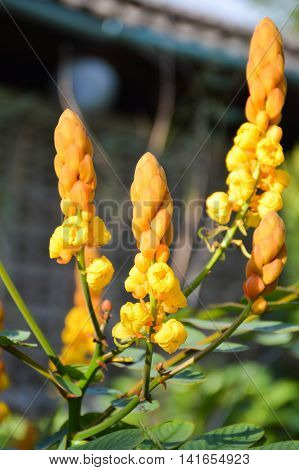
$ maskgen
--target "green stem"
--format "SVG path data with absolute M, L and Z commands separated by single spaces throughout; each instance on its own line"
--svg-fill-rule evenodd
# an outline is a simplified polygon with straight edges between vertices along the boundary
M 17 349 L 11 345 L 4 346 L 2 345 L 1 344 L 1 348 L 7 352 L 11 354 L 36 371 L 46 378 L 51 381 L 56 385 L 55 379 L 53 377 L 49 371 L 44 368 L 30 357 L 25 354 Z
M 34 319 L 25 303 L 17 289 L 1 261 L 0 262 L 0 276 L 9 293 L 17 306 L 23 317 L 33 333 L 43 349 L 53 364 L 57 367 L 58 371 L 62 371 L 63 367 L 59 359 L 54 350 Z
M 141 399 L 146 400 L 150 400 L 149 390 L 150 378 L 151 371 L 152 361 L 154 346 L 150 341 L 147 341 L 146 346 L 146 352 L 144 366 L 143 380 L 143 384 L 141 394 Z
M 149 389 L 151 370 L 153 354 L 154 349 L 154 345 L 151 341 L 151 336 L 153 332 L 153 326 L 151 326 L 149 333 L 149 339 L 146 344 L 146 350 L 144 366 L 143 383 L 141 394 L 141 399 L 150 400 Z M 150 308 L 151 314 L 154 319 L 153 325 L 154 323 L 155 325 L 157 306 L 157 301 L 151 293 L 150 296 Z
M 103 422 L 97 425 L 91 427 L 85 430 L 79 432 L 73 436 L 73 440 L 84 440 L 109 428 L 118 422 L 130 413 L 133 409 L 137 407 L 140 402 L 140 398 L 136 396 L 123 408 L 119 411 Z
M 242 324 L 249 314 L 251 310 L 252 303 L 250 301 L 246 306 L 240 315 L 225 332 L 202 351 L 198 352 L 171 371 L 170 372 L 152 380 L 149 385 L 149 390 L 150 392 L 161 384 L 162 384 L 201 359 L 214 350 L 223 342 L 230 337 L 233 332 Z M 136 396 L 129 401 L 129 402 L 124 408 L 114 414 L 109 418 L 103 422 L 97 425 L 91 427 L 78 433 L 74 437 L 74 439 L 79 440 L 86 439 L 96 434 L 105 430 L 118 422 L 130 413 L 133 409 L 137 407 L 140 402 L 140 398 Z
M 99 361 L 101 360 L 100 355 L 100 345 L 98 342 L 94 350 L 93 356 L 90 362 L 87 370 L 85 374 L 85 378 L 81 380 L 78 384 L 84 393 L 89 384 L 97 370 L 100 366 Z
M 77 397 L 79 398 L 70 398 L 66 401 L 68 401 L 68 414 L 69 412 L 68 421 L 68 435 L 70 439 L 76 431 L 77 432 L 79 427 L 82 397 Z
M 203 351 L 199 351 L 181 364 L 176 367 L 166 375 L 166 380 L 176 375 L 185 369 L 189 367 L 200 360 L 213 351 L 228 338 L 232 335 L 235 330 L 243 323 L 251 312 L 252 302 L 249 302 L 246 306 L 242 312 L 235 320 L 230 327 L 225 330 L 222 334 L 206 347 Z M 156 379 L 161 382 L 161 378 Z
M 184 289 L 183 293 L 187 297 L 197 288 L 209 273 L 214 266 L 221 257 L 230 244 L 240 223 L 244 217 L 249 207 L 247 203 L 245 203 L 237 214 L 230 228 L 226 232 L 225 236 L 219 246 L 204 267 L 190 284 Z
M 85 264 L 84 251 L 83 247 L 79 252 L 77 256 L 77 262 L 82 284 L 82 287 L 87 307 L 93 324 L 97 339 L 99 342 L 100 346 L 99 350 L 101 355 L 102 351 L 103 334 L 100 328 L 95 311 L 94 310 L 90 293 L 89 287 L 87 283 L 87 279 L 85 270 L 86 268 Z

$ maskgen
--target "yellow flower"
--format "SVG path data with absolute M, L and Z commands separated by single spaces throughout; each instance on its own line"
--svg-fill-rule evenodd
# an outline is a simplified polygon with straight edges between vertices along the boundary
M 8 389 L 10 385 L 10 381 L 8 376 L 6 372 L 5 372 L 1 374 L 0 379 L 0 391 L 3 391 Z
M 120 308 L 120 317 L 122 325 L 133 335 L 135 336 L 140 333 L 143 328 L 151 325 L 154 319 L 150 312 L 150 307 L 149 303 L 145 304 L 144 302 L 142 303 L 139 302 L 134 304 L 130 302 L 128 302 Z
M 0 361 L 0 391 L 3 391 L 8 389 L 10 385 L 10 381 L 8 375 L 5 370 L 4 362 L 1 359 Z
M 148 293 L 148 287 L 147 274 L 143 272 L 139 271 L 139 270 L 135 264 L 131 270 L 130 269 L 129 275 L 125 282 L 125 288 L 127 292 L 131 292 L 134 298 L 141 299 L 145 297 Z
M 250 227 L 256 228 L 258 225 L 261 219 L 258 213 L 252 210 L 249 210 L 246 215 L 246 224 L 249 228 Z
M 96 216 L 91 219 L 88 226 L 89 232 L 88 244 L 92 246 L 103 246 L 110 242 L 111 237 L 111 233 L 108 231 L 104 222 L 100 217 Z
M 71 308 L 67 315 L 66 315 L 64 328 L 62 331 L 61 338 L 64 345 L 61 355 L 62 361 L 67 364 L 82 363 L 87 363 L 93 352 L 95 347 L 93 326 L 88 312 L 85 306 L 76 306 Z
M 66 247 L 64 242 L 63 235 L 63 228 L 64 227 L 60 226 L 55 229 L 55 230 L 50 239 L 49 248 L 49 254 L 51 259 L 56 258 L 58 258 L 58 262 L 61 264 L 65 264 L 68 263 L 71 259 L 74 252 L 74 250 L 72 250 L 68 247 Z
M 255 187 L 255 180 L 249 170 L 245 168 L 240 168 L 231 172 L 228 177 L 226 181 L 229 187 L 228 193 L 229 195 L 229 199 L 234 203 L 239 206 L 240 206 L 249 199 L 253 192 Z
M 62 225 L 63 228 L 62 233 L 64 245 L 66 247 L 70 247 L 79 248 L 83 245 L 88 242 L 88 224 L 84 221 L 83 221 L 81 217 L 77 216 L 73 216 L 66 218 Z
M 229 222 L 232 210 L 232 206 L 229 200 L 228 195 L 224 192 L 215 192 L 207 198 L 206 203 L 207 212 L 210 218 L 214 220 L 220 224 L 226 224 Z
M 158 344 L 159 346 L 170 354 L 174 353 L 179 347 L 179 346 L 185 342 L 188 336 L 183 324 L 175 319 L 171 319 L 164 323 L 162 325 L 159 331 L 154 336 L 154 342 Z
M 160 300 L 164 299 L 167 294 L 172 290 L 175 285 L 176 278 L 173 271 L 166 263 L 162 262 L 157 262 L 150 267 L 148 271 L 148 278 L 149 286 L 153 293 L 156 299 Z
M 69 262 L 73 254 L 80 250 L 80 248 L 88 241 L 88 224 L 79 217 L 77 216 L 72 216 L 67 218 L 66 218 L 62 225 L 56 228 L 50 239 L 49 249 L 50 259 L 57 258 L 60 264 L 65 264 Z
M 148 270 L 151 264 L 150 260 L 149 260 L 142 255 L 142 253 L 138 253 L 135 257 L 135 259 L 134 261 L 137 268 L 139 272 L 146 273 Z
M 86 270 L 87 274 L 87 282 L 90 288 L 95 292 L 100 292 L 103 288 L 109 284 L 112 278 L 114 273 L 114 269 L 112 264 L 109 259 L 102 255 L 101 257 L 93 260 Z
M 279 169 L 275 169 L 266 176 L 261 179 L 260 187 L 266 191 L 270 190 L 271 191 L 282 193 L 286 187 L 288 187 L 290 180 L 290 178 L 287 172 L 283 170 Z
M 234 142 L 237 146 L 244 150 L 253 151 L 255 151 L 256 146 L 259 140 L 260 135 L 260 131 L 256 125 L 249 122 L 245 122 L 247 123 L 242 124 L 238 130 Z
M 258 142 L 257 149 L 256 153 L 258 161 L 263 165 L 272 167 L 276 167 L 282 164 L 284 160 L 283 150 L 280 144 L 276 141 L 267 137 Z
M 135 336 L 134 335 L 130 330 L 128 330 L 121 322 L 117 322 L 119 323 L 116 323 L 112 330 L 112 336 L 117 339 L 124 341 L 128 341 Z
M 259 198 L 257 208 L 258 213 L 262 219 L 268 212 L 274 211 L 276 212 L 282 209 L 283 205 L 282 197 L 281 197 L 280 193 L 272 191 L 267 191 L 262 194 Z
M 175 284 L 173 288 L 166 296 L 162 303 L 162 307 L 165 312 L 168 313 L 176 313 L 176 312 L 179 308 L 183 308 L 187 306 L 187 300 L 180 288 L 180 284 L 177 278 Z
M 230 150 L 227 155 L 226 158 L 226 164 L 228 171 L 232 171 L 241 166 L 247 163 L 253 159 L 255 155 L 254 153 L 248 152 L 245 151 L 236 145 L 234 145 Z
M 0 402 L 0 423 L 10 414 L 10 410 L 8 406 L 5 402 Z

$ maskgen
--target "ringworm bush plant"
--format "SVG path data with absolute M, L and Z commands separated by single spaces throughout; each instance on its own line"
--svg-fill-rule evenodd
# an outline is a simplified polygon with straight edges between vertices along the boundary
M 62 223 L 54 231 L 49 242 L 49 256 L 55 262 L 74 265 L 76 287 L 73 306 L 67 314 L 61 336 L 63 345 L 61 352 L 56 352 L 30 312 L 4 266 L 0 263 L 0 273 L 2 280 L 48 360 L 48 367 L 44 367 L 25 352 L 32 344 L 27 342 L 29 332 L 3 330 L 1 309 L 0 314 L 0 347 L 46 378 L 56 389 L 68 406 L 68 419 L 59 431 L 40 444 L 39 448 L 106 449 L 118 448 L 165 449 L 177 448 L 192 449 L 261 447 L 264 431 L 253 424 L 243 423 L 216 430 L 200 436 L 194 435 L 194 424 L 177 419 L 148 428 L 141 422 L 139 426 L 126 425 L 125 418 L 137 409 L 150 412 L 156 405 L 155 390 L 160 387 L 167 394 L 167 381 L 179 387 L 186 383 L 200 385 L 205 378 L 197 363 L 213 352 L 233 352 L 247 347 L 227 340 L 244 328 L 253 335 L 257 328 L 274 333 L 264 317 L 271 311 L 295 306 L 299 290 L 297 286 L 279 287 L 278 281 L 287 260 L 285 223 L 278 214 L 283 205 L 282 193 L 289 183 L 289 174 L 279 167 L 285 162 L 281 144 L 282 130 L 279 125 L 286 92 L 282 37 L 271 20 L 265 17 L 258 25 L 251 40 L 246 73 L 249 91 L 245 112 L 246 120 L 237 131 L 232 147 L 226 156 L 227 176 L 227 191 L 211 194 L 206 201 L 207 213 L 219 227 L 214 232 L 218 238 L 214 241 L 211 257 L 189 285 L 182 287 L 171 266 L 170 253 L 173 236 L 173 203 L 164 169 L 156 157 L 147 151 L 138 161 L 130 190 L 130 196 L 133 207 L 132 230 L 136 243 L 136 253 L 123 288 L 132 297 L 117 312 L 108 298 L 104 300 L 104 290 L 114 279 L 115 266 L 101 252 L 101 247 L 109 243 L 111 235 L 103 220 L 97 215 L 94 201 L 97 179 L 94 167 L 92 143 L 80 118 L 71 109 L 66 109 L 59 119 L 54 135 L 56 154 L 54 161 L 63 218 Z M 218 315 L 225 316 L 220 327 L 210 311 L 210 322 L 202 321 L 198 312 L 188 309 L 188 296 L 201 284 L 232 243 L 238 244 L 246 255 L 242 241 L 234 239 L 238 232 L 252 240 L 252 250 L 246 268 L 240 270 L 240 292 L 243 284 L 243 294 L 239 303 L 218 305 Z M 134 364 L 140 371 L 140 380 L 128 389 L 119 392 L 105 388 L 111 367 L 121 365 L 124 371 Z M 82 413 L 83 398 L 90 393 L 111 397 L 108 408 L 92 414 L 92 419 Z M 0 362 L 0 391 L 10 386 L 1 357 Z M 0 421 L 4 421 L 9 413 L 7 405 L 0 401 Z M 281 322 L 275 322 L 275 332 L 287 327 Z M 297 445 L 292 441 L 276 445 L 286 448 Z M 297 325 L 288 325 L 293 333 Z M 106 340 L 112 336 L 114 344 Z M 109 330 L 112 317 L 114 326 Z

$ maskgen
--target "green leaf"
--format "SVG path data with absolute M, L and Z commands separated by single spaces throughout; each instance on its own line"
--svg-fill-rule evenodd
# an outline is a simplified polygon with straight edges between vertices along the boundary
M 206 309 L 200 310 L 194 313 L 192 318 L 199 317 L 200 319 L 204 319 L 209 320 L 212 318 L 218 318 L 223 316 L 227 316 L 227 314 L 236 313 L 234 312 L 239 313 L 243 310 L 244 306 L 244 304 L 240 303 L 222 303 L 224 304 L 215 305 L 211 305 Z
M 62 429 L 60 430 L 48 437 L 42 440 L 36 445 L 36 449 L 38 450 L 42 450 L 47 449 L 51 447 L 58 442 L 62 440 L 65 435 L 67 434 L 67 430 L 66 429 Z
M 146 413 L 154 411 L 160 407 L 159 403 L 157 400 L 153 400 L 151 403 L 147 401 L 144 401 L 139 404 L 135 409 L 131 411 L 132 415 L 134 413 Z M 121 409 L 125 407 L 132 399 L 133 398 L 121 398 L 112 401 L 111 405 L 117 408 Z
M 154 432 L 153 432 L 148 428 L 145 425 L 141 420 L 139 424 L 144 433 L 146 440 L 143 441 L 138 447 L 138 449 L 145 450 L 150 450 L 155 449 L 164 450 L 164 448 L 158 439 Z
M 111 364 L 115 366 L 120 368 L 127 367 L 132 368 L 132 365 L 141 362 L 145 355 L 145 350 L 139 348 L 131 347 L 126 349 L 122 355 L 117 356 L 117 358 L 123 360 L 123 362 L 111 362 Z
M 205 336 L 202 332 L 195 328 L 189 327 L 191 326 L 186 326 L 185 328 L 188 334 L 187 340 L 181 345 L 179 349 L 191 348 L 192 347 L 191 345 L 195 344 L 205 338 Z
M 139 429 L 128 429 L 114 432 L 96 439 L 81 446 L 73 446 L 69 449 L 76 450 L 129 450 L 133 449 L 143 442 L 144 438 L 143 432 Z
M 4 330 L 0 331 L 0 336 L 6 337 L 12 341 L 12 342 L 17 341 L 21 341 L 21 342 L 25 341 L 29 338 L 31 334 L 30 331 L 20 330 Z
M 264 346 L 277 346 L 287 344 L 289 344 L 292 339 L 292 335 L 289 333 L 277 333 L 272 335 L 266 334 L 259 334 L 254 337 L 255 342 Z
M 250 332 L 257 331 L 263 333 L 289 333 L 299 331 L 299 325 L 291 324 L 275 321 L 253 320 L 255 321 L 250 321 L 239 326 L 239 327 L 233 334 L 233 336 Z M 199 319 L 192 319 L 184 320 L 196 327 L 201 328 L 207 330 L 219 331 L 223 330 L 227 328 L 232 324 L 232 320 L 216 320 L 212 321 Z
M 116 366 L 121 368 L 125 367 L 129 370 L 143 370 L 144 366 L 145 350 L 141 349 L 132 348 L 128 348 L 126 351 L 126 356 L 121 358 L 126 360 L 125 362 L 117 363 L 112 362 L 112 364 Z M 157 353 L 155 353 L 154 352 L 152 361 L 153 369 L 158 362 L 162 362 L 166 359 L 163 356 Z M 127 356 L 127 352 L 128 350 L 130 355 Z M 135 354 L 131 354 L 131 353 L 133 349 L 134 353 Z
M 177 420 L 173 420 L 160 424 L 156 426 L 152 427 L 150 431 L 154 434 L 160 443 L 167 449 L 172 449 L 178 447 L 181 443 L 185 441 L 191 436 L 194 431 L 195 427 L 193 423 L 189 421 Z
M 121 393 L 119 390 L 103 387 L 99 385 L 94 385 L 89 387 L 88 387 L 85 394 L 91 396 L 99 395 L 102 396 L 109 396 L 116 397 L 121 395 Z
M 201 382 L 205 381 L 205 377 L 203 373 L 193 368 L 189 368 L 172 377 L 170 383 L 174 383 L 178 384 L 189 385 L 203 383 Z
M 237 343 L 233 343 L 226 341 L 218 346 L 218 347 L 211 352 L 224 353 L 230 353 L 241 352 L 245 351 L 249 349 L 248 346 Z M 194 343 L 196 344 L 192 344 L 188 345 L 188 347 L 200 351 L 206 349 L 206 347 L 211 343 L 207 343 L 203 345 L 201 345 Z
M 67 447 L 67 435 L 64 435 L 59 444 L 57 448 L 57 450 L 65 450 Z
M 31 343 L 26 343 L 26 340 L 30 337 L 31 333 L 29 331 L 19 330 L 3 330 L 1 331 L 0 332 L 0 345 L 7 346 L 13 345 L 31 347 L 37 347 L 37 344 Z
M 299 441 L 297 440 L 293 441 L 285 441 L 269 444 L 263 445 L 265 446 L 255 447 L 254 450 L 299 450 Z
M 78 397 L 82 396 L 82 391 L 79 386 L 74 383 L 69 379 L 67 377 L 63 377 L 57 374 L 54 374 L 54 378 L 61 388 L 69 394 L 69 396 Z
M 263 429 L 250 424 L 242 423 L 232 425 L 214 430 L 205 434 L 194 440 L 187 442 L 180 447 L 180 449 L 191 450 L 216 450 L 220 449 L 223 450 L 227 449 L 229 450 L 236 449 L 240 450 L 249 448 L 263 437 L 264 433 Z
M 63 366 L 63 370 L 67 376 L 68 375 L 71 378 L 75 380 L 79 380 L 85 378 L 85 373 L 87 369 L 87 366 L 82 364 L 83 365 L 79 364 L 75 365 L 65 365 Z

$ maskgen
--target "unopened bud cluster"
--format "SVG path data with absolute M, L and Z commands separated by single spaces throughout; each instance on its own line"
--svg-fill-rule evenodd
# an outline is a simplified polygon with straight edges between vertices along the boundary
M 268 294 L 276 288 L 279 276 L 282 272 L 287 260 L 287 252 L 285 242 L 285 227 L 283 221 L 276 212 L 269 212 L 263 219 L 255 230 L 253 236 L 253 247 L 251 257 L 247 264 L 246 271 L 246 280 L 243 287 L 245 295 L 250 301 L 255 301 L 253 311 L 256 313 L 261 313 L 266 309 L 267 305 L 262 295 Z
M 278 168 L 284 162 L 284 153 L 280 143 L 282 136 L 282 130 L 278 125 L 281 119 L 281 112 L 284 102 L 286 91 L 286 84 L 284 76 L 284 61 L 282 39 L 280 34 L 273 22 L 266 17 L 258 25 L 253 35 L 251 42 L 247 67 L 247 79 L 250 95 L 247 101 L 245 113 L 248 121 L 241 125 L 234 139 L 234 145 L 228 153 L 226 159 L 226 164 L 229 174 L 226 181 L 228 188 L 227 192 L 215 192 L 206 201 L 208 215 L 214 220 L 221 224 L 228 224 L 233 210 L 237 213 L 245 202 L 250 203 L 246 221 L 248 226 L 256 227 L 261 219 L 269 212 L 281 210 L 283 206 L 282 193 L 289 183 L 289 176 L 285 171 Z

